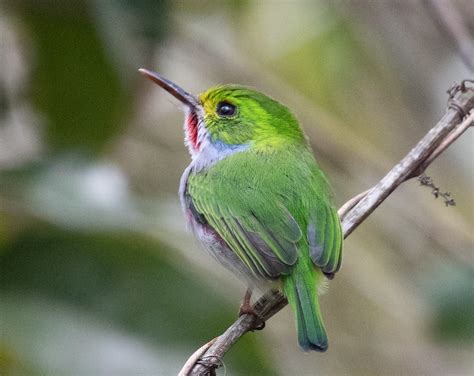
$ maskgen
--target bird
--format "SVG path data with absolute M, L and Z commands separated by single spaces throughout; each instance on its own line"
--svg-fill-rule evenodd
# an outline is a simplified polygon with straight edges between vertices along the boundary
M 343 236 L 340 219 L 334 206 L 330 184 L 316 161 L 305 133 L 289 108 L 261 92 L 249 87 L 231 84 L 219 85 L 206 90 L 198 96 L 194 96 L 163 76 L 151 70 L 139 69 L 141 73 L 181 102 L 185 113 L 184 130 L 185 143 L 191 155 L 191 162 L 182 175 L 179 191 L 180 199 L 185 218 L 194 235 L 217 261 L 244 280 L 248 286 L 240 312 L 257 315 L 250 304 L 251 291 L 257 286 L 277 286 L 287 299 L 294 314 L 299 345 L 302 350 L 324 352 L 328 347 L 328 339 L 320 308 L 318 293 L 340 268 L 343 250 Z

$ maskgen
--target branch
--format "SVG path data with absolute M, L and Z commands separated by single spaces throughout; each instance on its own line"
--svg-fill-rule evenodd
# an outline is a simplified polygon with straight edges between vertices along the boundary
M 474 106 L 474 89 L 466 87 L 466 82 L 473 81 L 466 80 L 449 91 L 450 96 L 446 112 L 436 125 L 421 139 L 415 147 L 372 188 L 354 197 L 341 207 L 338 212 L 342 222 L 342 226 L 345 239 L 402 183 L 421 174 L 433 161 L 437 157 L 466 130 L 474 124 L 474 113 L 470 113 Z M 215 375 L 215 369 L 221 364 L 221 360 L 225 354 L 239 338 L 254 327 L 255 316 L 246 314 L 238 318 L 223 334 L 207 343 L 190 357 L 178 376 Z M 271 290 L 263 295 L 254 305 L 255 312 L 266 321 L 285 306 L 288 302 L 279 290 Z
M 438 146 L 444 142 L 443 150 L 457 138 L 450 134 L 458 126 L 464 115 L 469 113 L 474 106 L 474 89 L 467 89 L 463 84 L 464 92 L 463 94 L 460 88 L 461 95 L 457 95 L 457 98 L 450 98 L 448 109 L 445 114 L 441 119 L 395 167 L 384 177 L 347 213 L 342 222 L 345 238 L 378 207 L 401 183 L 422 173 L 435 158 L 430 157 L 435 153 L 439 154 Z M 461 124 L 466 130 L 473 122 L 473 116 L 471 113 L 466 120 L 466 124 Z

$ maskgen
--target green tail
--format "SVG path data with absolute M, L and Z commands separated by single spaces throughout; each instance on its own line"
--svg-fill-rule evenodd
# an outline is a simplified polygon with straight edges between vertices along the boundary
M 301 348 L 305 351 L 314 351 L 323 352 L 327 350 L 328 346 L 328 341 L 320 310 L 316 284 L 321 278 L 317 272 L 313 270 L 298 270 L 303 268 L 298 264 L 292 274 L 285 277 L 283 281 L 283 290 L 293 311 L 295 316 L 298 335 L 298 341 Z M 302 264 L 302 262 L 297 263 Z

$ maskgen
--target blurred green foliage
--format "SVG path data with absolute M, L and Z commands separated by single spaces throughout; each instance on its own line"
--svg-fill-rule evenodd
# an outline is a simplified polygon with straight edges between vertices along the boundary
M 112 137 L 118 135 L 124 124 L 122 120 L 127 113 L 127 104 L 130 100 L 121 86 L 117 70 L 107 58 L 105 49 L 85 3 L 76 0 L 67 7 L 59 7 L 50 3 L 43 4 L 31 3 L 21 9 L 21 18 L 32 37 L 36 64 L 31 83 L 31 95 L 38 108 L 47 118 L 47 131 L 48 143 L 51 151 L 67 151 L 76 150 L 87 153 L 99 152 Z
M 474 334 L 474 304 L 473 291 L 474 271 L 468 267 L 454 269 L 448 268 L 443 268 L 438 277 L 431 282 L 429 292 L 433 305 L 436 307 L 434 316 L 430 324 L 432 332 L 437 339 L 441 341 L 448 341 L 454 343 L 460 343 L 464 341 L 468 344 L 473 342 Z
M 211 289 L 173 266 L 163 254 L 172 250 L 136 234 L 106 232 L 91 234 L 65 231 L 46 225 L 25 228 L 23 233 L 17 235 L 12 243 L 5 245 L 0 253 L 0 263 L 2 270 L 0 281 L 3 293 L 41 297 L 47 301 L 60 301 L 78 310 L 92 313 L 104 326 L 120 328 L 151 343 L 156 343 L 165 348 L 178 348 L 187 342 L 187 351 L 192 352 L 202 341 L 225 329 L 236 315 L 236 309 L 229 308 Z M 262 353 L 253 337 L 249 336 L 243 340 L 243 346 L 232 352 L 225 364 L 244 375 L 257 366 L 263 374 L 272 374 L 262 357 Z M 23 349 L 13 349 L 22 355 Z

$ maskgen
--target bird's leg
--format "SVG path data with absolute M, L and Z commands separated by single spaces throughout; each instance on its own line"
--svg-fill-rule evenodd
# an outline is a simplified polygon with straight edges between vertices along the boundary
M 252 289 L 248 287 L 245 294 L 242 302 L 239 309 L 239 317 L 243 315 L 247 314 L 251 315 L 255 317 L 255 322 L 253 330 L 260 330 L 264 329 L 265 325 L 265 322 L 263 318 L 257 313 L 253 307 L 250 302 L 252 294 Z
M 241 316 L 244 314 L 253 314 L 254 310 L 250 303 L 251 298 L 252 294 L 252 289 L 248 288 L 246 291 L 239 309 L 239 316 Z

